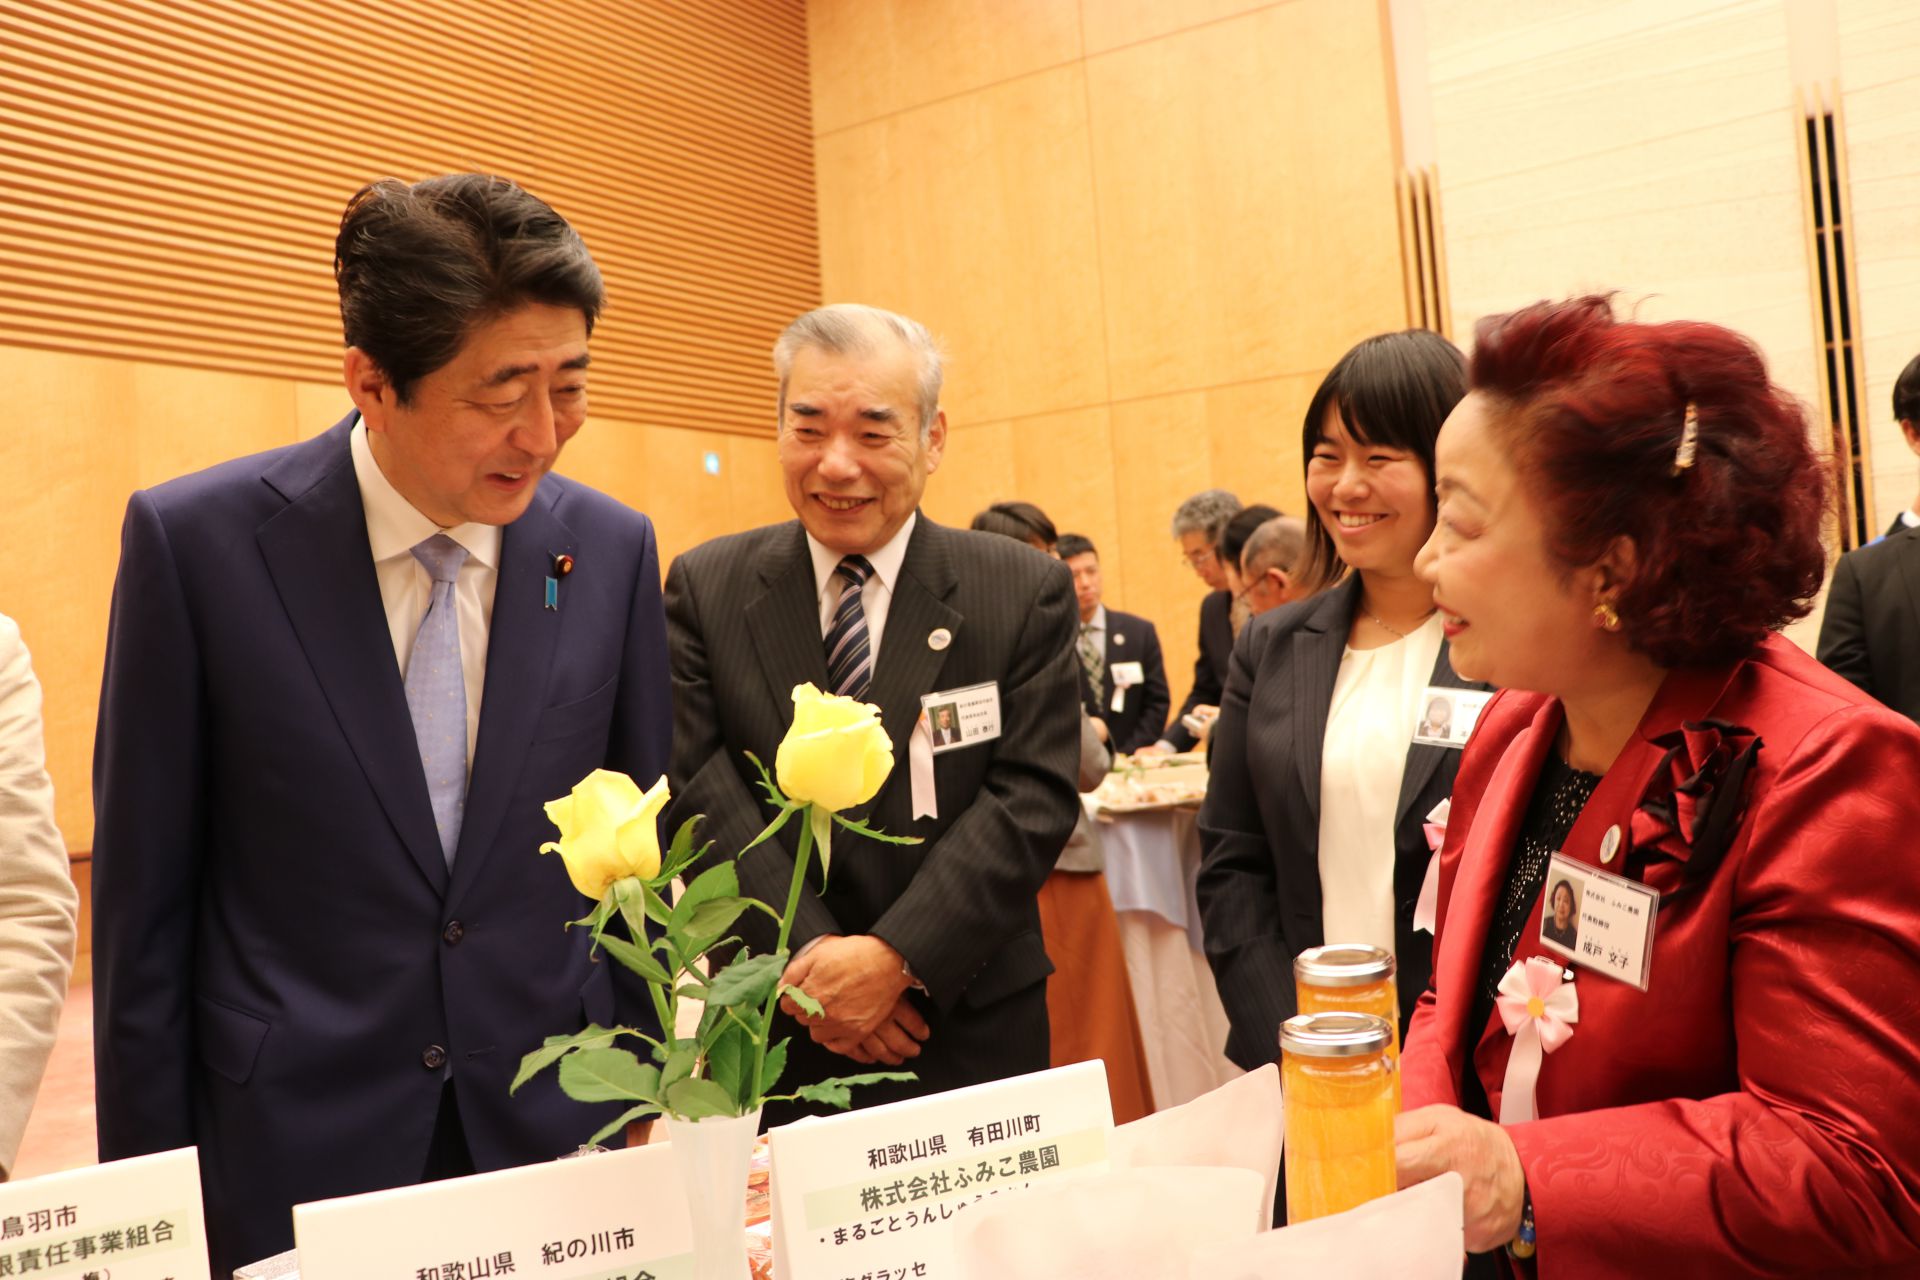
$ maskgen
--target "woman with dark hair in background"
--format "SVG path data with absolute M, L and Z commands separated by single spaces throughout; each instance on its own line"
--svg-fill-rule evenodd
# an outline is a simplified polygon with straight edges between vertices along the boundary
M 1405 1044 L 1398 1158 L 1402 1186 L 1454 1169 L 1464 1176 L 1468 1249 L 1508 1249 L 1554 1277 L 1920 1274 L 1920 1130 L 1910 1110 L 1920 1059 L 1920 801 L 1920 733 L 1773 632 L 1806 610 L 1824 571 L 1825 473 L 1797 401 L 1770 382 L 1757 349 L 1718 325 L 1618 323 L 1605 297 L 1536 306 L 1480 323 L 1467 396 L 1447 422 L 1438 446 L 1439 525 L 1422 558 L 1461 673 L 1504 690 L 1483 710 L 1459 771 L 1440 869 L 1435 972 Z M 1567 868 L 1586 884 L 1574 963 L 1543 947 L 1542 888 Z
M 1137 1119 L 1154 1111 L 1143 1039 L 1139 1027 L 1116 917 L 1104 874 L 1104 858 L 1085 810 L 1038 898 L 1043 942 L 1055 970 L 1047 985 L 1052 1067 L 1100 1058 L 1107 1066 L 1110 1100 L 1117 1124 Z M 1010 501 L 995 503 L 975 516 L 970 529 L 1013 537 L 1051 556 L 1059 539 L 1053 522 L 1034 503 Z M 1101 733 L 1104 726 L 1087 713 L 1083 696 L 1079 788 L 1083 793 L 1095 790 L 1107 774 L 1112 757 Z
M 1460 751 L 1411 741 L 1430 687 L 1457 687 L 1428 586 L 1415 576 L 1413 561 L 1433 526 L 1433 446 L 1443 421 L 1465 390 L 1464 358 L 1447 340 L 1428 330 L 1373 336 L 1346 353 L 1312 398 L 1303 426 L 1309 545 L 1303 572 L 1321 594 L 1262 614 L 1237 641 L 1213 746 L 1210 783 L 1199 821 L 1204 858 L 1197 883 L 1205 946 L 1230 1023 L 1228 1057 L 1247 1070 L 1276 1059 L 1279 1024 L 1296 1012 L 1293 960 L 1303 950 L 1326 943 L 1371 944 L 1397 955 L 1403 1017 L 1427 983 L 1430 942 L 1413 928 L 1413 909 L 1431 856 L 1422 823 L 1450 790 Z

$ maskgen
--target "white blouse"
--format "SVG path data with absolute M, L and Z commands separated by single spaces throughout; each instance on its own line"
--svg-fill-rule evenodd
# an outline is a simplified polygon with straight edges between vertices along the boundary
M 1408 749 L 1444 635 L 1437 613 L 1404 639 L 1370 650 L 1345 649 L 1334 689 L 1323 745 L 1318 853 L 1324 938 L 1328 944 L 1361 943 L 1395 950 L 1395 817 Z

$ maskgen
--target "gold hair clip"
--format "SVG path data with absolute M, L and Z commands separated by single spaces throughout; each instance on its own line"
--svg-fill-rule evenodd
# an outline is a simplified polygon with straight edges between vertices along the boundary
M 1699 418 L 1697 405 L 1690 401 L 1685 406 L 1682 435 L 1673 460 L 1671 474 L 1676 477 L 1694 464 L 1698 442 Z

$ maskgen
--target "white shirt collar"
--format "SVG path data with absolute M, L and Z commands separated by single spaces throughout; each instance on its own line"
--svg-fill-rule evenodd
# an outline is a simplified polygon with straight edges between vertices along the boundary
M 1082 625 L 1101 634 L 1106 630 L 1107 614 L 1103 603 L 1097 606 L 1092 619 Z
M 364 421 L 357 421 L 350 434 L 350 452 L 363 503 L 372 556 L 376 564 L 411 552 L 412 547 L 442 531 L 468 551 L 470 558 L 490 568 L 498 568 L 502 533 L 500 527 L 469 522 L 444 530 L 418 510 L 392 485 L 373 456 Z
M 914 512 L 890 540 L 877 551 L 866 556 L 877 577 L 891 596 L 903 564 L 910 536 L 917 522 L 917 512 Z M 810 532 L 806 537 L 816 577 L 816 596 L 827 590 L 843 557 L 815 539 Z
M 1920 514 L 1909 508 L 1901 512 L 1899 518 L 1902 524 L 1908 528 L 1920 527 Z

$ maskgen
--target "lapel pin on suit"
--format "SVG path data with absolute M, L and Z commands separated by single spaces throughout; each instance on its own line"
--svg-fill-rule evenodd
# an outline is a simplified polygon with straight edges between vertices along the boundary
M 952 637 L 951 632 L 945 627 L 935 629 L 928 634 L 927 641 L 928 647 L 935 652 L 942 651 L 949 647 Z
M 1114 633 L 1113 641 L 1116 646 L 1123 645 L 1127 642 L 1124 633 Z
M 560 580 L 572 572 L 574 565 L 573 557 L 567 553 L 553 554 L 549 575 L 545 579 L 545 589 L 544 608 L 549 611 L 558 611 L 558 589 Z

